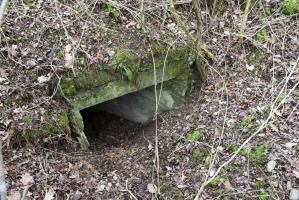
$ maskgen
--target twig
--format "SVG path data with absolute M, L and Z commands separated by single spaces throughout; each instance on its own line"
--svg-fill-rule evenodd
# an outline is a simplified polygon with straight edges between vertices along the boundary
M 267 118 L 261 125 L 251 136 L 246 139 L 244 143 L 240 146 L 230 158 L 220 166 L 212 177 L 203 183 L 198 191 L 196 196 L 193 200 L 198 200 L 202 193 L 205 187 L 220 173 L 223 168 L 233 161 L 240 152 L 254 137 L 268 126 L 268 123 L 273 117 L 276 112 L 281 106 L 285 101 L 288 96 L 294 91 L 299 84 L 299 81 L 291 88 L 287 95 L 284 96 L 284 97 L 277 106 L 275 106 L 277 103 L 281 94 L 285 89 L 296 67 L 294 66 L 292 70 L 288 76 L 286 77 L 284 86 L 282 88 L 276 98 L 271 107 L 272 108 Z M 299 57 L 298 57 L 297 62 L 298 64 L 299 58 Z
M 151 50 L 151 54 L 153 62 L 154 74 L 154 83 L 155 97 L 155 160 L 156 168 L 157 184 L 157 188 L 160 188 L 160 176 L 159 171 L 160 173 L 159 156 L 159 149 L 158 144 L 159 146 L 158 135 L 158 122 L 157 118 L 158 114 L 158 107 L 159 109 L 158 100 L 157 83 L 156 65 L 155 62 L 154 54 L 152 50 L 152 48 L 150 48 Z M 156 194 L 157 196 L 157 193 Z
M 123 192 L 128 192 L 130 195 L 134 200 L 138 200 L 136 196 L 129 190 L 128 185 L 128 180 L 125 181 L 126 187 L 126 189 L 124 190 L 119 190 Z

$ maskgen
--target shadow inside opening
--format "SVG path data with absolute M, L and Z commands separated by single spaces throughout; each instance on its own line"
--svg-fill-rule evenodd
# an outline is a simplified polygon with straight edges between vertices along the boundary
M 84 124 L 84 132 L 86 136 L 92 147 L 99 146 L 121 146 L 122 144 L 127 142 L 134 137 L 136 137 L 142 131 L 143 125 L 140 123 L 133 122 L 116 115 L 111 114 L 103 111 L 97 111 L 93 110 L 93 106 L 80 111 Z

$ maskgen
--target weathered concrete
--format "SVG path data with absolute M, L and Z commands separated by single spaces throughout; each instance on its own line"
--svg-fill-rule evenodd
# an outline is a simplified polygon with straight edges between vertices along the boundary
M 184 103 L 184 98 L 188 84 L 188 79 L 178 81 L 174 79 L 169 81 L 162 84 L 157 85 L 155 93 L 155 85 L 136 92 L 128 94 L 112 100 L 97 105 L 91 108 L 96 111 L 104 111 L 112 114 L 117 115 L 129 120 L 140 123 L 145 123 L 151 120 L 155 116 L 156 108 L 156 101 L 157 103 L 158 112 L 162 112 L 176 108 L 180 106 Z M 171 88 L 169 85 L 181 86 L 182 88 L 178 90 L 174 90 L 172 86 Z
M 169 50 L 167 59 L 165 59 L 165 52 L 160 52 L 155 54 L 155 64 L 152 63 L 152 59 L 150 54 L 141 58 L 135 55 L 130 56 L 128 53 L 117 56 L 106 69 L 97 71 L 84 71 L 64 78 L 61 85 L 62 89 L 62 97 L 67 100 L 70 106 L 69 118 L 72 131 L 75 135 L 82 149 L 87 148 L 89 144 L 84 132 L 84 124 L 80 111 L 89 107 L 115 114 L 136 122 L 144 123 L 153 118 L 155 114 L 155 106 L 156 102 L 154 85 L 158 83 L 157 88 L 158 96 L 160 93 L 160 82 L 163 85 L 159 102 L 159 112 L 172 109 L 182 105 L 186 91 L 189 85 L 191 76 L 189 67 L 190 57 L 189 52 L 187 48 Z M 129 69 L 132 73 L 130 77 L 126 77 L 125 70 Z

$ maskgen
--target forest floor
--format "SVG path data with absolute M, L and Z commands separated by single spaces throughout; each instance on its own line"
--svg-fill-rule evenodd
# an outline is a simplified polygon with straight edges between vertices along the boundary
M 290 194 L 299 190 L 299 67 L 299 18 L 298 14 L 286 15 L 277 10 L 263 17 L 260 3 L 254 6 L 250 15 L 244 41 L 237 46 L 235 40 L 238 34 L 238 27 L 244 14 L 237 3 L 229 3 L 224 11 L 214 19 L 206 9 L 204 13 L 205 30 L 203 38 L 218 59 L 208 67 L 208 80 L 199 86 L 191 86 L 186 104 L 178 109 L 160 114 L 157 121 L 142 126 L 113 116 L 105 116 L 99 120 L 99 135 L 90 135 L 91 147 L 87 152 L 75 149 L 70 140 L 61 135 L 57 143 L 51 143 L 53 138 L 45 138 L 35 143 L 9 144 L 8 134 L 13 130 L 32 125 L 23 117 L 34 109 L 35 114 L 60 105 L 45 92 L 47 79 L 51 69 L 44 69 L 49 60 L 42 51 L 51 53 L 52 46 L 59 44 L 58 49 L 65 45 L 62 40 L 55 44 L 55 36 L 50 28 L 51 40 L 33 32 L 39 28 L 36 24 L 27 23 L 29 29 L 23 30 L 21 20 L 30 21 L 30 16 L 40 12 L 44 17 L 34 16 L 35 22 L 54 19 L 49 13 L 50 5 L 39 4 L 46 7 L 40 11 L 41 7 L 36 8 L 15 3 L 14 11 L 8 11 L 12 15 L 20 15 L 20 22 L 9 15 L 5 28 L 1 30 L 1 37 L 7 43 L 1 50 L 1 55 L 10 54 L 9 58 L 1 63 L 12 67 L 0 68 L 0 107 L 7 115 L 2 114 L 0 131 L 4 144 L 3 154 L 8 186 L 9 199 L 20 199 L 23 194 L 29 199 L 150 199 L 156 197 L 160 199 L 193 199 L 204 182 L 215 175 L 220 166 L 222 171 L 204 188 L 200 199 L 290 199 Z M 20 106 L 14 102 L 8 103 L 9 96 L 15 93 L 16 87 L 22 97 L 28 94 L 34 98 L 28 103 L 24 103 Z M 167 19 L 165 27 L 179 35 L 184 34 L 172 20 Z M 27 44 L 27 31 L 32 35 L 37 34 L 39 41 Z M 222 164 L 229 160 L 245 141 L 246 144 L 230 163 L 221 168 Z M 191 27 L 195 22 L 183 17 Z M 191 5 L 185 4 L 182 10 L 189 10 Z M 21 38 L 13 38 L 11 29 Z M 61 65 L 59 58 L 55 58 L 57 66 Z M 65 13 L 75 23 L 71 13 Z M 130 21 L 123 20 L 131 26 L 136 26 Z M 83 39 L 84 45 L 88 46 L 88 39 Z M 155 163 L 158 149 L 159 163 Z M 101 55 L 97 55 L 99 60 L 106 60 Z M 272 9 L 280 6 L 275 3 Z M 253 134 L 255 137 L 247 141 Z M 158 138 L 158 146 L 154 143 Z M 159 178 L 156 173 L 158 166 Z M 88 53 L 91 47 L 86 47 Z

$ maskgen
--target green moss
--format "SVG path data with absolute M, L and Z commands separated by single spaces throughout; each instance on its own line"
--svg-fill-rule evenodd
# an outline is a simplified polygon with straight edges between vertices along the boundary
M 204 164 L 205 167 L 208 168 L 212 159 L 212 157 L 213 156 L 209 155 L 205 157 Z
M 268 33 L 265 31 L 263 31 L 259 33 L 256 35 L 256 40 L 263 43 L 268 41 L 269 40 Z
M 120 14 L 120 10 L 119 8 L 115 6 L 110 4 L 106 4 L 106 10 L 113 18 L 117 19 L 119 18 L 121 13 Z
M 76 90 L 74 84 L 73 86 L 73 82 L 72 78 L 68 78 L 70 77 L 66 78 L 65 78 L 63 82 L 63 94 L 69 96 L 70 96 L 74 95 Z
M 299 0 L 283 0 L 282 9 L 282 11 L 283 13 L 288 15 L 297 13 L 299 10 Z
M 115 77 L 114 77 L 110 74 L 106 72 L 91 70 L 92 71 L 80 72 L 75 75 L 73 75 L 73 74 L 68 77 L 64 78 L 62 81 L 62 90 L 65 96 L 73 96 L 79 92 L 89 90 L 93 88 L 109 82 L 117 78 Z
M 263 146 L 260 146 L 256 148 L 254 153 L 252 155 L 251 160 L 256 163 L 258 163 L 258 164 L 263 162 L 265 158 L 265 154 L 266 155 L 268 150 L 266 145 L 261 145 Z
M 18 88 L 14 90 L 10 95 L 4 102 L 4 107 L 7 108 L 11 108 L 16 105 L 21 106 L 25 105 L 31 102 L 32 98 L 27 92 L 22 89 Z
M 117 51 L 110 65 L 114 70 L 116 70 L 122 74 L 125 74 L 130 81 L 134 79 L 134 77 L 138 72 L 140 67 L 141 59 L 135 54 L 126 50 L 117 50 Z
M 23 124 L 24 123 L 26 125 L 27 125 L 31 124 L 32 120 L 31 116 L 27 115 L 24 115 L 21 120 Z
M 243 148 L 242 147 L 241 153 L 242 155 L 247 157 L 248 156 L 250 155 L 252 149 L 250 149 L 252 148 L 247 146 Z
M 231 144 L 227 147 L 227 151 L 230 153 L 234 153 L 237 149 L 237 146 L 235 144 Z
M 186 139 L 186 140 L 190 142 L 194 142 L 199 141 L 200 137 L 201 139 L 202 133 L 202 129 L 198 129 L 194 131 L 187 134 Z
M 299 91 L 298 91 L 296 92 L 295 93 L 295 97 L 294 98 L 295 100 L 299 100 Z
M 63 133 L 68 136 L 70 136 L 71 132 L 69 124 L 69 120 L 67 115 L 66 112 L 60 112 L 60 113 L 56 115 L 48 113 L 45 113 L 44 116 L 45 120 L 43 124 L 42 123 L 39 130 L 28 131 L 33 137 L 36 133 L 38 135 L 36 136 L 41 136 L 55 134 L 63 134 Z
M 270 186 L 269 185 L 269 184 L 267 180 L 262 178 L 258 178 L 260 179 L 256 179 L 255 184 L 255 188 L 258 190 L 265 189 Z
M 221 182 L 219 177 L 215 177 L 209 184 L 210 187 L 215 188 L 219 186 L 220 182 Z
M 45 119 L 38 129 L 29 129 L 25 130 L 25 137 L 30 140 L 30 139 L 41 138 L 53 135 L 64 134 L 66 135 L 64 136 L 71 136 L 71 132 L 69 122 L 68 115 L 64 112 L 61 111 L 60 113 L 56 115 L 51 113 L 45 113 L 43 117 Z M 33 122 L 32 118 L 28 116 L 24 116 L 21 121 L 26 124 L 33 123 Z
M 249 115 L 245 117 L 244 117 L 241 122 L 241 125 L 246 126 L 248 126 L 255 121 L 256 121 L 256 116 L 254 115 Z
M 266 193 L 268 192 L 266 192 L 262 190 L 263 191 L 259 191 L 258 194 L 258 200 L 265 200 L 272 199 L 268 197 L 270 196 Z
M 206 157 L 210 156 L 208 151 L 207 149 L 199 148 L 195 148 L 194 150 L 193 148 L 192 155 L 192 159 L 196 162 L 202 162 L 204 163 L 206 159 Z
M 23 135 L 27 140 L 31 140 L 33 139 L 45 137 L 47 135 L 43 130 L 39 129 L 38 130 L 32 129 L 28 129 L 24 131 L 24 135 Z

